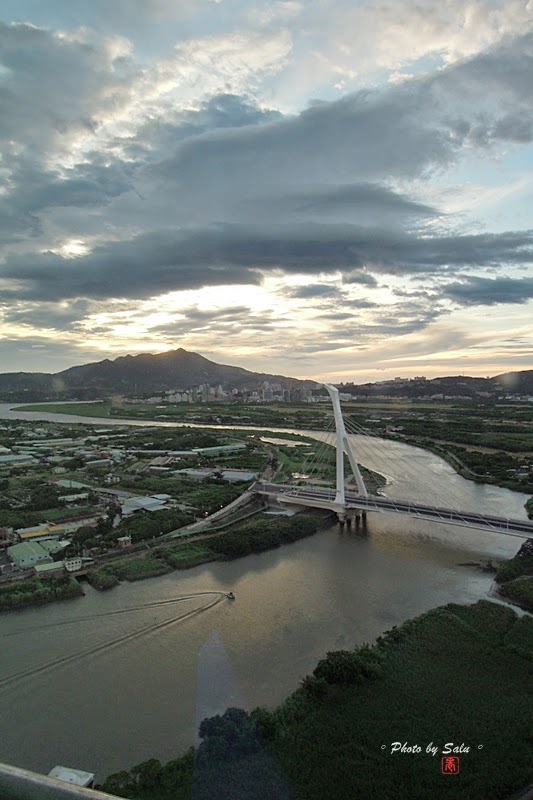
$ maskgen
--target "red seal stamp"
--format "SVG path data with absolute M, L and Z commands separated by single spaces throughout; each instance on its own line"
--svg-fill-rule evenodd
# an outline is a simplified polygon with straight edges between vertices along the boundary
M 459 774 L 460 768 L 460 761 L 459 757 L 455 756 L 444 756 L 441 760 L 441 773 L 445 775 L 455 775 Z

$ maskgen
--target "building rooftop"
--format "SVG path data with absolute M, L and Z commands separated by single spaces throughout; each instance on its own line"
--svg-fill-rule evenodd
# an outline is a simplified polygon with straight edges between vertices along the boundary
M 57 571 L 60 571 L 64 569 L 64 565 L 62 561 L 54 562 L 37 564 L 32 568 L 38 573 L 45 573 Z
M 83 488 L 92 489 L 93 487 L 91 485 L 71 480 L 62 479 L 55 482 L 57 486 L 60 486 L 64 488 L 76 488 L 74 489 Z
M 28 558 L 33 555 L 37 555 L 41 557 L 48 556 L 48 552 L 42 547 L 40 543 L 34 542 L 24 542 L 8 548 L 8 555 L 13 559 L 23 559 Z
M 143 496 L 141 497 L 129 497 L 122 506 L 122 511 L 123 515 L 127 515 L 139 510 L 152 511 L 162 510 L 167 508 L 166 503 L 154 497 Z
M 59 552 L 68 546 L 71 543 L 68 541 L 58 541 L 54 539 L 41 540 L 38 544 L 43 548 L 52 555 Z
M 57 765 L 50 771 L 49 776 L 68 783 L 83 787 L 88 787 L 94 782 L 94 773 L 91 773 Z

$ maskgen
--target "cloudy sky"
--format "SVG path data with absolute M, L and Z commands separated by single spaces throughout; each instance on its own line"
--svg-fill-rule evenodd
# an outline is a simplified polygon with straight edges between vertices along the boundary
M 296 376 L 360 382 L 399 376 L 458 374 L 485 375 L 533 366 L 533 0 L 90 0 L 3 0 L 0 36 L 0 371 L 53 371 L 103 358 L 184 347 L 223 363 Z

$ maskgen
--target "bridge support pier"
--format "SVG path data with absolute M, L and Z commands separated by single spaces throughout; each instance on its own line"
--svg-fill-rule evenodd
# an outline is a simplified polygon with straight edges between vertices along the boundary
M 339 524 L 343 527 L 346 521 L 346 512 L 344 511 L 338 511 L 337 514 Z

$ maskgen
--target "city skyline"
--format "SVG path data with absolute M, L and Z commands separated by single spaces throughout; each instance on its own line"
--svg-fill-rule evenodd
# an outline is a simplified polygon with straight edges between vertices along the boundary
M 1 165 L 0 372 L 50 372 L 121 355 L 186 348 L 219 363 L 298 378 L 361 383 L 399 377 L 459 375 L 490 376 L 533 367 L 533 87 L 533 14 L 527 0 L 470 0 L 379 2 L 258 2 L 253 6 L 205 0 L 193 4 L 163 0 L 105 2 L 6 0 L 0 27 Z

